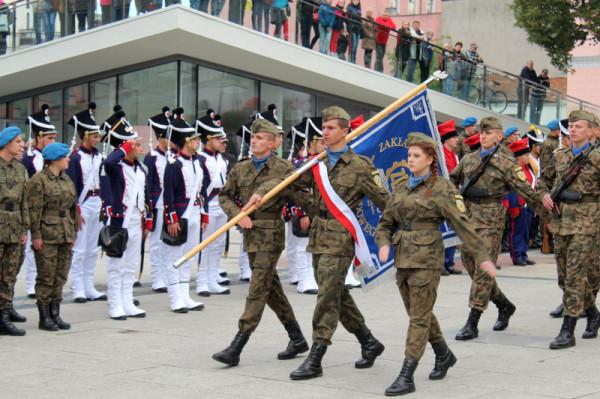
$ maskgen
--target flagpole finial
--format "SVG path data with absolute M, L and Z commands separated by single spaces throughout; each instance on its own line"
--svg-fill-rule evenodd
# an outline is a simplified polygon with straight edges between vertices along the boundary
M 448 76 L 447 72 L 439 70 L 435 71 L 434 71 L 431 76 L 434 80 L 443 80 L 447 78 Z

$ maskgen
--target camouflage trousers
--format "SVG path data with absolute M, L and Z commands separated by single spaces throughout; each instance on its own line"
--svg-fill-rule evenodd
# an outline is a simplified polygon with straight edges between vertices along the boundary
M 598 260 L 597 237 L 581 234 L 563 236 L 555 235 L 555 252 L 559 282 L 559 286 L 563 284 L 563 303 L 565 310 L 565 315 L 573 317 L 578 317 L 586 309 L 595 304 L 595 291 L 598 285 Z
M 494 302 L 501 299 L 503 295 L 495 279 L 490 276 L 479 268 L 471 254 L 461 248 L 461 257 L 462 263 L 472 280 L 469 301 L 469 307 L 483 312 L 487 307 L 490 300 Z M 482 243 L 490 250 L 491 261 L 495 263 L 497 262 L 499 252 L 503 233 L 503 229 L 475 229 L 481 239 Z
M 440 279 L 440 270 L 428 269 L 397 269 L 396 278 L 396 283 L 398 287 L 409 318 L 409 326 L 406 340 L 405 357 L 410 359 L 419 360 L 422 356 L 426 348 L 427 342 L 436 343 L 445 340 L 436 317 L 433 312 L 433 308 L 437 297 L 437 290 Z
M 46 244 L 44 243 L 39 251 L 34 251 L 37 273 L 35 291 L 38 304 L 60 303 L 62 300 L 62 290 L 67 280 L 70 268 L 72 256 L 72 244 Z
M 239 320 L 239 331 L 250 334 L 256 329 L 260 321 L 266 304 L 271 308 L 284 326 L 291 322 L 296 320 L 293 310 L 285 294 L 276 269 L 276 266 L 281 254 L 281 250 L 276 252 L 262 252 L 248 253 L 250 267 L 252 271 L 249 290 L 246 300 L 245 309 Z
M 353 257 L 322 254 L 313 254 L 313 266 L 315 270 L 318 287 L 317 301 L 313 316 L 313 342 L 317 342 L 327 345 L 331 345 L 331 339 L 336 329 L 339 320 L 345 329 L 355 335 L 365 324 L 365 320 L 354 301 L 345 285 L 345 280 L 348 269 L 352 263 Z
M 16 282 L 16 278 L 19 272 L 22 262 L 23 246 L 17 243 L 12 244 L 2 243 L 0 246 L 0 310 L 8 309 L 12 307 L 14 294 L 14 287 Z

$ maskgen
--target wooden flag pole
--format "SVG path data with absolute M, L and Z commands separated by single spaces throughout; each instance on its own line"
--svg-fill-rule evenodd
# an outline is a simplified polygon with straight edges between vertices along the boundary
M 443 72 L 435 71 L 432 76 L 400 98 L 395 101 L 356 129 L 349 133 L 346 137 L 346 142 L 350 142 L 393 112 L 406 103 L 427 87 L 428 84 L 434 81 L 444 79 L 447 75 Z M 242 211 L 227 223 L 212 234 L 174 263 L 173 267 L 177 268 L 190 259 L 223 234 L 236 225 L 240 220 L 254 212 L 257 206 L 254 205 L 244 211 Z M 327 151 L 323 151 L 289 176 L 262 197 L 262 204 L 266 203 L 277 195 L 288 186 L 295 181 L 305 172 L 317 163 L 325 158 Z

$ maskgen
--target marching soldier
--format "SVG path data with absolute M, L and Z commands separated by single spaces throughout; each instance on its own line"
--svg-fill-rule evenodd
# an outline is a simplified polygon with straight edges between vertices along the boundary
M 90 103 L 87 109 L 72 116 L 68 123 L 74 127 L 73 144 L 79 135 L 81 143 L 80 148 L 70 156 L 69 167 L 66 172 L 74 183 L 76 190 L 77 202 L 82 222 L 81 230 L 77 233 L 77 239 L 73 248 L 73 258 L 70 273 L 74 303 L 84 303 L 88 301 L 107 300 L 106 293 L 97 291 L 94 285 L 94 279 L 97 257 L 99 249 L 98 240 L 101 224 L 99 219 L 101 206 L 100 193 L 99 174 L 102 156 L 97 147 L 100 141 L 100 129 L 93 116 L 93 111 L 96 107 L 96 103 Z
M 153 216 L 153 225 L 150 234 L 150 256 L 152 287 L 153 291 L 159 293 L 163 293 L 167 292 L 166 280 L 166 272 L 167 264 L 164 255 L 165 247 L 160 238 L 164 219 L 163 216 L 164 211 L 163 201 L 164 173 L 167 162 L 166 154 L 170 151 L 170 143 L 167 137 L 167 132 L 169 128 L 171 113 L 169 107 L 164 106 L 161 113 L 154 116 L 148 119 L 148 123 L 151 127 L 157 140 L 157 146 L 144 156 L 144 164 L 148 170 L 147 177 L 147 188 L 149 195 L 149 209 Z
M 144 234 L 143 222 L 146 205 L 146 169 L 137 159 L 143 154 L 139 137 L 125 117 L 125 112 L 117 105 L 113 108 L 114 112 L 104 123 L 105 134 L 102 140 L 107 142 L 115 149 L 102 162 L 100 174 L 100 186 L 103 205 L 102 211 L 105 222 L 104 230 L 125 238 L 118 240 L 110 240 L 113 246 L 118 241 L 126 243 L 126 248 L 121 247 L 117 254 L 110 254 L 107 250 L 107 292 L 109 317 L 114 320 L 125 320 L 129 317 L 140 318 L 145 317 L 146 313 L 134 304 L 133 287 L 141 254 L 142 235 Z
M 496 117 L 482 118 L 480 125 L 481 131 L 480 135 L 481 145 L 480 150 L 469 154 L 463 158 L 449 177 L 458 188 L 468 183 L 470 187 L 463 193 L 467 208 L 480 238 L 490 250 L 492 261 L 496 264 L 505 222 L 505 209 L 502 204 L 502 195 L 511 188 L 524 198 L 529 205 L 534 204 L 539 208 L 541 203 L 540 195 L 533 192 L 520 166 L 516 163 L 514 156 L 508 157 L 502 154 L 497 147 L 503 135 L 502 125 Z M 497 320 L 493 327 L 493 331 L 502 331 L 508 327 L 510 317 L 514 314 L 516 307 L 504 295 L 494 279 L 476 267 L 476 263 L 472 253 L 464 249 L 461 253 L 462 262 L 472 280 L 469 302 L 471 310 L 466 324 L 456 335 L 456 340 L 469 340 L 478 337 L 478 323 L 490 300 L 496 305 L 499 311 Z M 488 164 L 481 164 L 487 160 Z
M 168 161 L 165 168 L 163 201 L 164 205 L 164 220 L 162 238 L 166 251 L 160 255 L 166 257 L 167 267 L 166 271 L 171 310 L 176 313 L 186 313 L 190 311 L 199 311 L 204 308 L 204 304 L 191 300 L 190 295 L 191 264 L 198 264 L 198 255 L 189 260 L 177 269 L 172 264 L 200 242 L 200 229 L 205 229 L 208 219 L 202 208 L 209 177 L 197 152 L 200 145 L 200 134 L 183 119 L 184 108 L 175 108 L 173 112 L 173 120 L 170 127 L 170 140 L 177 149 L 177 157 Z
M 479 129 L 477 125 L 477 118 L 471 116 L 464 119 L 461 125 L 464 130 L 459 136 L 456 152 L 457 156 L 461 159 L 468 153 L 472 152 L 468 144 L 464 143 L 468 138 L 478 133 Z
M 25 155 L 22 159 L 22 163 L 26 168 L 30 179 L 35 174 L 43 169 L 43 160 L 42 151 L 45 146 L 55 142 L 57 134 L 55 126 L 51 124 L 48 114 L 49 106 L 46 104 L 42 104 L 40 112 L 28 116 L 27 121 L 29 128 L 29 147 Z M 26 274 L 26 291 L 29 298 L 35 298 L 36 268 L 34 255 L 30 240 L 25 244 L 25 254 L 24 263 Z
M 76 191 L 72 181 L 65 172 L 69 166 L 69 147 L 62 143 L 53 143 L 48 145 L 42 150 L 45 166 L 43 170 L 32 177 L 28 187 L 28 201 L 30 220 L 31 239 L 37 267 L 36 288 L 37 305 L 39 313 L 39 329 L 48 331 L 67 330 L 71 328 L 70 324 L 65 322 L 60 315 L 60 305 L 62 301 L 62 289 L 67 280 L 71 261 L 73 243 L 76 238 L 76 233 L 81 223 L 77 209 Z
M 462 198 L 450 182 L 437 176 L 437 154 L 435 140 L 421 133 L 410 133 L 407 142 L 409 175 L 395 182 L 391 199 L 385 209 L 376 231 L 376 239 L 379 250 L 379 257 L 382 264 L 388 260 L 392 243 L 395 250 L 396 282 L 410 320 L 406 339 L 405 358 L 401 372 L 393 384 L 386 389 L 385 394 L 389 396 L 403 395 L 415 391 L 413 375 L 429 341 L 435 353 L 435 365 L 429 376 L 431 380 L 444 379 L 449 368 L 456 364 L 456 358 L 447 345 L 433 310 L 437 295 L 437 289 L 440 279 L 440 264 L 443 260 L 443 242 L 439 227 L 444 220 L 449 221 L 463 242 L 463 247 L 472 253 L 479 268 L 494 277 L 495 265 L 491 262 L 486 248 L 481 245 L 479 237 L 467 215 Z
M 514 157 L 513 152 L 509 149 L 509 145 L 519 140 L 520 138 L 520 132 L 516 126 L 510 126 L 504 131 L 503 136 L 503 140 L 501 145 L 499 151 L 505 155 L 510 158 Z
M 0 183 L 3 187 L 0 191 L 0 239 L 0 269 L 2 273 L 0 277 L 0 335 L 23 336 L 27 332 L 16 327 L 12 322 L 25 322 L 26 318 L 15 311 L 13 304 L 14 288 L 19 270 L 23 251 L 23 246 L 27 240 L 27 230 L 29 226 L 29 211 L 26 199 L 27 173 L 20 160 L 25 150 L 25 143 L 19 128 L 11 125 L 0 132 Z
M 544 205 L 549 211 L 558 207 L 557 216 L 552 219 L 551 229 L 554 234 L 559 286 L 564 284 L 563 295 L 563 304 L 564 312 L 563 323 L 559 334 L 550 344 L 550 349 L 561 349 L 575 346 L 574 330 L 577 320 L 585 311 L 587 318 L 587 325 L 582 339 L 596 338 L 600 324 L 600 314 L 595 304 L 599 278 L 598 274 L 597 225 L 600 184 L 600 152 L 587 141 L 594 122 L 594 116 L 589 112 L 578 110 L 569 114 L 569 130 L 571 146 L 557 150 L 554 154 L 550 171 L 555 170 L 554 190 L 561 190 L 559 198 L 555 203 L 549 194 L 544 195 Z M 576 157 L 581 164 L 581 168 L 578 172 L 572 168 Z M 547 178 L 543 178 L 540 189 L 550 191 L 546 184 Z M 569 175 L 573 180 L 568 182 Z
M 224 186 L 227 179 L 227 162 L 221 153 L 223 149 L 223 140 L 226 136 L 222 127 L 215 123 L 220 123 L 220 115 L 215 115 L 216 120 L 207 115 L 196 121 L 196 129 L 204 146 L 201 156 L 209 174 L 207 178 L 210 183 L 206 189 L 206 201 L 205 206 L 208 212 L 208 225 L 203 234 L 206 238 L 227 223 L 227 217 L 219 204 L 219 195 Z M 219 272 L 220 260 L 225 248 L 226 235 L 223 234 L 203 250 L 197 277 L 196 293 L 201 296 L 220 295 L 230 295 L 230 290 L 219 285 Z
M 290 359 L 308 350 L 308 345 L 303 335 L 292 308 L 283 290 L 276 268 L 277 263 L 284 246 L 284 226 L 281 216 L 281 210 L 287 199 L 283 196 L 273 201 L 250 217 L 243 218 L 239 224 L 243 231 L 244 247 L 248 254 L 252 274 L 244 311 L 239 320 L 238 332 L 228 348 L 213 355 L 213 359 L 231 366 L 237 365 L 243 348 L 258 325 L 266 304 L 273 310 L 288 333 L 290 341 L 286 349 L 277 355 L 279 360 Z M 236 199 L 245 204 L 261 184 L 293 172 L 293 166 L 287 161 L 281 159 L 272 153 L 275 149 L 280 129 L 272 123 L 264 119 L 257 119 L 251 126 L 251 145 L 252 157 L 237 163 L 230 172 L 226 183 L 220 194 L 219 201 L 224 212 L 231 218 L 240 212 Z
M 547 126 L 550 131 L 543 143 L 541 144 L 540 162 L 543 168 L 551 164 L 551 160 L 554 152 L 559 146 L 560 127 L 559 126 L 560 121 L 557 119 L 553 119 L 555 120 L 550 121 Z
M 313 318 L 313 343 L 310 353 L 301 366 L 291 373 L 290 379 L 299 380 L 314 378 L 322 375 L 321 362 L 339 321 L 351 333 L 357 337 L 361 345 L 361 358 L 355 362 L 355 367 L 360 369 L 372 367 L 376 358 L 384 351 L 384 346 L 374 337 L 344 283 L 349 268 L 353 261 L 355 254 L 354 240 L 350 232 L 332 214 L 311 173 L 305 173 L 294 183 L 285 190 L 312 189 L 313 208 L 317 216 L 313 221 L 307 250 L 313 254 L 313 265 L 316 274 L 319 292 Z M 322 110 L 322 129 L 325 143 L 327 147 L 327 158 L 322 162 L 327 165 L 330 181 L 333 189 L 350 209 L 356 208 L 366 195 L 379 209 L 384 209 L 388 195 L 377 172 L 369 159 L 353 152 L 346 143 L 345 137 L 349 130 L 350 116 L 345 110 L 336 105 Z M 262 196 L 284 178 L 280 177 L 261 186 L 252 197 L 247 206 L 260 203 Z

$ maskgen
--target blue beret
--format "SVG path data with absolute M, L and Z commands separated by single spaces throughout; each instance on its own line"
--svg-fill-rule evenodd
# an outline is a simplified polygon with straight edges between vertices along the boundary
M 21 134 L 21 131 L 19 127 L 15 126 L 10 126 L 0 131 L 0 149 L 3 148 L 17 136 Z
M 472 126 L 476 125 L 477 121 L 477 118 L 471 116 L 466 118 L 465 118 L 462 123 L 462 126 L 463 128 Z
M 505 138 L 510 136 L 515 133 L 518 132 L 518 128 L 515 126 L 511 126 L 504 131 L 504 136 Z
M 70 150 L 69 146 L 63 143 L 53 143 L 46 146 L 42 151 L 42 155 L 44 160 L 51 161 L 59 160 L 67 156 Z
M 550 121 L 547 126 L 549 130 L 558 130 L 559 128 L 559 121 L 558 119 L 554 119 Z

